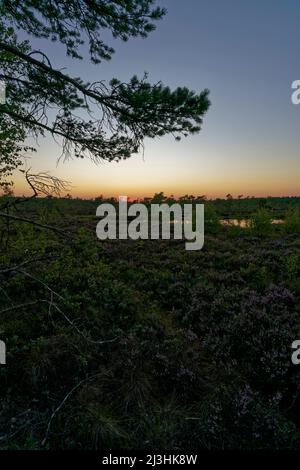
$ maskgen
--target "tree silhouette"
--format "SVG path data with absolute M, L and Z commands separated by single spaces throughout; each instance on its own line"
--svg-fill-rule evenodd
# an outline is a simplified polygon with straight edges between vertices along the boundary
M 94 63 L 110 59 L 114 51 L 111 47 L 104 43 L 101 35 L 104 30 L 110 30 L 113 36 L 126 41 L 131 37 L 141 36 L 145 37 L 155 28 L 154 23 L 165 15 L 165 9 L 153 6 L 154 0 L 131 0 L 126 2 L 119 0 L 71 0 L 67 2 L 39 0 L 3 0 L 0 5 L 0 79 L 6 82 L 7 102 L 0 106 L 0 127 L 7 121 L 11 128 L 19 128 L 24 135 L 38 137 L 48 133 L 61 141 L 63 156 L 89 157 L 97 162 L 101 160 L 116 161 L 126 158 L 139 151 L 145 137 L 153 138 L 171 133 L 177 139 L 200 131 L 203 117 L 209 107 L 208 90 L 196 93 L 182 86 L 172 91 L 162 83 L 150 84 L 146 75 L 140 79 L 135 75 L 127 84 L 113 78 L 108 84 L 103 81 L 87 83 L 78 77 L 73 77 L 54 67 L 45 53 L 33 49 L 28 41 L 19 42 L 14 31 L 17 27 L 31 36 L 57 41 L 65 46 L 67 55 L 75 59 L 81 59 L 81 49 L 85 42 L 89 45 L 89 58 Z

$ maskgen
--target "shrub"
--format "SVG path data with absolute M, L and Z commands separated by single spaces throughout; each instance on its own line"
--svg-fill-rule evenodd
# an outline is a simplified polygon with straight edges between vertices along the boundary
M 215 234 L 219 232 L 221 227 L 220 223 L 219 218 L 215 210 L 211 204 L 205 204 L 205 233 Z
M 264 209 L 259 209 L 258 211 L 253 214 L 250 220 L 250 223 L 249 227 L 251 231 L 254 235 L 260 236 L 264 236 L 269 235 L 272 231 L 272 222 L 271 217 L 268 211 Z
M 297 276 L 298 273 L 300 273 L 300 255 L 296 254 L 292 254 L 285 259 L 285 267 L 288 278 L 288 279 L 292 279 Z
M 284 229 L 286 233 L 291 234 L 299 234 L 300 232 L 300 219 L 299 210 L 297 209 L 291 209 L 293 210 L 289 210 L 286 216 L 284 225 Z

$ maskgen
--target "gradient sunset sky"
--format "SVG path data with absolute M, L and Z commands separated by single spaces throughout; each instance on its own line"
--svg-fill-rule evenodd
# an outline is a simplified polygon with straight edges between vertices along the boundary
M 157 23 L 157 29 L 146 39 L 132 39 L 126 43 L 110 40 L 116 51 L 111 61 L 93 65 L 86 59 L 81 61 L 66 59 L 64 48 L 43 40 L 32 40 L 33 47 L 46 51 L 54 68 L 63 68 L 69 75 L 80 76 L 86 81 L 109 80 L 114 76 L 126 82 L 135 74 L 141 77 L 146 70 L 152 82 L 161 81 L 173 88 L 184 85 L 198 92 L 205 88 L 210 90 L 211 107 L 204 120 L 203 128 L 200 134 L 177 142 L 171 137 L 145 141 L 145 152 L 121 163 L 105 163 L 97 166 L 88 160 L 71 160 L 57 163 L 61 148 L 50 138 L 41 140 L 37 154 L 27 163 L 36 171 L 48 171 L 71 182 L 73 186 L 70 192 L 73 196 L 92 197 L 102 194 L 108 196 L 127 195 L 131 197 L 148 196 L 160 191 L 170 195 L 205 194 L 209 197 L 224 197 L 227 193 L 259 196 L 300 195 L 300 107 L 291 103 L 291 83 L 300 78 L 299 46 L 300 42 L 300 1 L 295 0 L 162 0 L 157 3 L 167 8 L 168 12 L 164 19 Z M 30 194 L 17 175 L 15 193 Z

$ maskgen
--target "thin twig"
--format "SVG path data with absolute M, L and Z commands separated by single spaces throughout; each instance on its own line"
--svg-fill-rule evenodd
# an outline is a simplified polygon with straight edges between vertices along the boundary
M 82 380 L 71 389 L 60 403 L 59 405 L 53 412 L 48 423 L 46 431 L 45 436 L 41 444 L 43 446 L 45 445 L 48 439 L 49 434 L 51 426 L 51 424 L 54 418 L 66 402 L 68 399 L 74 392 L 76 390 L 83 384 L 88 382 L 89 381 L 94 379 L 101 375 L 100 373 L 94 375 Z
M 43 224 L 40 223 L 29 219 L 17 216 L 15 216 L 11 214 L 7 214 L 0 212 L 0 217 L 1 217 L 17 221 L 28 223 L 38 227 L 41 228 L 54 231 L 57 233 L 66 237 L 67 237 L 71 236 L 66 232 L 62 230 L 55 227 Z

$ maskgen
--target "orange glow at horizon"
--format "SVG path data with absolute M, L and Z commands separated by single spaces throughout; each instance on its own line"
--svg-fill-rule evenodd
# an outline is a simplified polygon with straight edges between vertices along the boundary
M 245 197 L 300 197 L 300 192 L 296 185 L 292 186 L 289 181 L 279 184 L 275 186 L 271 183 L 264 181 L 263 185 L 261 181 L 255 182 L 249 182 L 248 186 L 243 186 L 243 182 L 238 182 L 233 180 L 227 181 L 204 184 L 198 186 L 194 184 L 189 185 L 183 182 L 174 186 L 166 184 L 161 184 L 156 186 L 148 185 L 114 185 L 105 184 L 93 185 L 88 183 L 77 185 L 71 183 L 70 190 L 61 194 L 63 196 L 69 193 L 74 198 L 89 199 L 93 199 L 102 195 L 107 198 L 112 197 L 119 198 L 120 195 L 125 195 L 130 199 L 141 199 L 151 197 L 156 193 L 162 192 L 168 196 L 174 196 L 175 199 L 187 194 L 197 196 L 205 195 L 208 199 L 223 198 L 229 193 L 234 197 L 241 195 Z M 14 192 L 17 196 L 29 196 L 33 193 L 24 181 L 16 181 Z
M 70 183 L 69 193 L 74 197 L 90 199 L 102 195 L 106 197 L 117 197 L 124 194 L 131 198 L 150 197 L 159 192 L 177 197 L 187 194 L 196 196 L 205 195 L 209 198 L 224 198 L 229 193 L 235 197 L 239 195 L 263 197 L 300 196 L 300 162 L 296 152 L 290 152 L 291 163 L 287 166 L 281 148 L 244 148 L 242 159 L 238 150 L 231 146 L 224 148 L 222 154 L 202 138 L 189 139 L 177 144 L 171 138 L 147 142 L 145 155 L 135 155 L 129 159 L 118 163 L 114 162 L 96 165 L 88 159 L 73 159 L 66 162 L 57 164 L 56 155 L 59 155 L 59 147 L 49 146 L 29 160 L 34 173 L 46 171 Z M 15 173 L 15 195 L 31 195 L 23 174 Z

